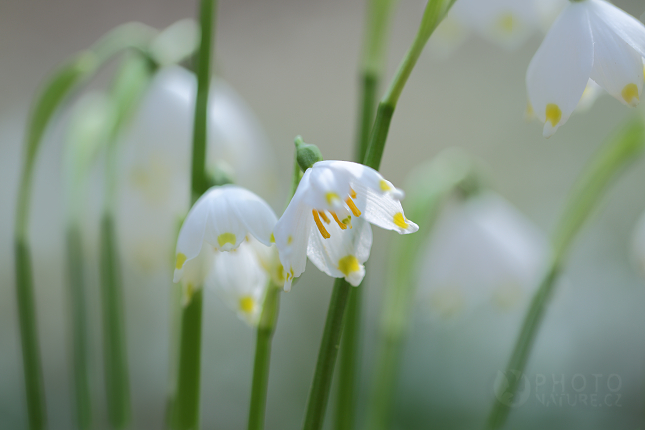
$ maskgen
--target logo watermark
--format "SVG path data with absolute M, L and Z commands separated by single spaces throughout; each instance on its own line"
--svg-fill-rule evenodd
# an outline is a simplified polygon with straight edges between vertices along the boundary
M 575 407 L 592 408 L 623 408 L 623 380 L 620 374 L 614 373 L 599 373 L 551 374 L 539 373 L 528 375 L 514 370 L 509 372 L 498 371 L 493 388 L 496 399 L 504 405 L 514 408 L 519 407 L 529 402 L 549 408 L 571 408 Z

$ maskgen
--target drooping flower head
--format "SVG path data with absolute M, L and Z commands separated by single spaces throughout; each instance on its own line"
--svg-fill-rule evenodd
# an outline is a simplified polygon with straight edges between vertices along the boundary
M 305 270 L 306 256 L 322 271 L 333 277 L 343 277 L 352 285 L 359 285 L 364 275 L 364 263 L 369 256 L 372 241 L 371 224 L 403 234 L 417 232 L 418 226 L 405 218 L 400 202 L 403 192 L 395 187 L 375 170 L 357 163 L 341 161 L 319 161 L 305 171 L 294 196 L 274 230 L 275 241 L 285 273 L 285 290 L 288 291 L 294 278 L 299 276 Z
M 250 235 L 266 246 L 271 246 L 271 233 L 276 223 L 277 219 L 273 211 L 266 202 L 253 193 L 241 187 L 233 185 L 227 185 L 219 187 L 213 187 L 197 200 L 189 212 L 182 226 L 178 237 L 176 249 L 176 262 L 174 276 L 174 282 L 178 282 L 187 275 L 184 271 L 186 267 L 190 267 L 191 262 L 203 253 L 204 248 L 219 251 L 230 251 L 236 249 Z M 196 278 L 194 287 L 199 287 L 204 278 L 203 275 Z
M 549 137 L 567 120 L 578 104 L 590 78 L 624 105 L 635 106 L 639 103 L 643 82 L 643 58 L 645 54 L 645 26 L 635 18 L 604 0 L 583 0 L 569 3 L 553 25 L 529 65 L 526 78 L 529 101 L 536 115 L 544 124 L 544 136 Z

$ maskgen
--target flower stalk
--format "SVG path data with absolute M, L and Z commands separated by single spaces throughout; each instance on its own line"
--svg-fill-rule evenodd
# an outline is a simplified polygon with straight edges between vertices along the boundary
M 202 324 L 202 288 L 198 285 L 188 304 L 182 308 L 176 391 L 171 402 L 170 427 L 174 430 L 197 429 L 199 425 L 199 410 L 201 338 Z M 208 178 L 206 170 L 207 113 L 211 63 L 211 51 L 216 15 L 216 0 L 201 0 L 199 9 L 201 36 L 199 48 L 195 58 L 197 78 L 197 90 L 193 134 L 193 146 L 191 170 L 191 204 L 196 202 L 208 187 Z
M 248 430 L 262 430 L 264 426 L 269 375 L 271 350 L 272 339 L 274 334 L 279 310 L 280 290 L 281 286 L 276 285 L 270 282 L 264 301 L 261 317 L 257 329 L 256 349 L 254 363 L 251 398 L 249 411 Z
M 582 227 L 599 203 L 610 183 L 632 162 L 642 155 L 645 148 L 645 125 L 639 117 L 627 123 L 622 128 L 595 157 L 587 167 L 574 187 L 553 237 L 554 254 L 547 272 L 533 298 L 524 320 L 506 369 L 506 375 L 514 374 L 520 377 L 508 378 L 509 385 L 503 397 L 513 399 L 527 363 L 548 304 L 555 288 L 559 275 L 562 271 L 570 248 Z M 486 425 L 487 429 L 499 429 L 504 425 L 510 410 L 508 405 L 496 400 L 491 408 Z
M 398 99 L 413 68 L 430 36 L 453 4 L 455 0 L 430 0 L 427 5 L 416 37 L 412 45 L 402 62 L 394 78 L 384 96 L 379 104 L 364 159 L 363 164 L 376 170 L 379 169 L 390 124 Z M 346 308 L 350 291 L 348 283 L 343 279 L 336 279 L 333 290 L 313 381 L 309 397 L 303 430 L 317 430 L 322 428 L 334 368 L 338 350 L 338 344 L 343 326 Z

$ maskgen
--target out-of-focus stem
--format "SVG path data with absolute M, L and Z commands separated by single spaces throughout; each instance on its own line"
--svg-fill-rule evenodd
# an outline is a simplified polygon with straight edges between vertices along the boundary
M 639 117 L 625 125 L 609 142 L 591 162 L 581 176 L 573 190 L 553 238 L 554 254 L 549 268 L 529 307 L 506 369 L 506 374 L 508 383 L 503 398 L 513 399 L 515 395 L 528 360 L 547 307 L 565 262 L 568 251 L 581 228 L 598 204 L 608 186 L 626 166 L 642 154 L 645 149 L 645 125 Z M 509 404 L 495 399 L 485 427 L 492 430 L 501 428 L 509 415 Z

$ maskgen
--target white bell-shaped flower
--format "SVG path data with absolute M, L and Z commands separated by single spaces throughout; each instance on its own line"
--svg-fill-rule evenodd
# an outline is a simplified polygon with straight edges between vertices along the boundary
M 444 210 L 436 225 L 427 247 L 421 254 L 418 292 L 421 303 L 427 304 L 424 313 L 432 319 L 451 320 L 468 314 L 482 306 L 503 311 L 522 308 L 539 282 L 547 262 L 548 248 L 546 240 L 536 227 L 500 196 L 489 191 L 464 201 L 455 202 Z
M 553 11 L 563 6 L 566 0 L 458 0 L 452 7 L 449 13 L 439 26 L 430 41 L 431 49 L 441 52 L 448 52 L 463 42 L 470 31 L 496 44 L 508 49 L 514 49 L 518 47 L 534 32 L 544 27 L 553 15 Z
M 253 238 L 249 238 L 240 244 L 238 248 L 229 252 L 215 251 L 213 261 L 212 269 L 204 282 L 207 287 L 213 288 L 231 310 L 237 313 L 238 317 L 251 326 L 255 326 L 259 321 L 270 278 L 268 268 L 264 266 L 257 251 L 262 253 L 276 247 L 267 247 Z
M 363 264 L 369 256 L 372 241 L 371 224 L 403 234 L 417 232 L 418 226 L 405 218 L 400 202 L 404 192 L 397 189 L 375 170 L 357 163 L 342 161 L 319 161 L 305 172 L 293 198 L 274 229 L 275 241 L 285 273 L 284 290 L 289 291 L 292 281 L 305 270 L 307 256 L 322 271 L 334 277 L 343 277 L 352 285 L 359 285 L 364 275 Z
M 276 223 L 277 219 L 273 211 L 266 202 L 253 193 L 241 187 L 233 185 L 227 185 L 219 187 L 213 187 L 198 199 L 187 215 L 179 233 L 176 249 L 176 260 L 174 276 L 174 282 L 179 282 L 184 274 L 184 268 L 192 260 L 199 256 L 205 242 L 214 250 L 223 251 L 230 251 L 235 249 L 250 235 L 266 246 L 271 246 L 271 233 Z M 198 287 L 202 284 L 196 281 Z
M 627 106 L 636 106 L 639 102 L 643 84 L 643 57 L 645 53 L 645 27 L 640 21 L 604 0 L 582 0 L 568 3 L 553 25 L 529 65 L 526 78 L 529 101 L 536 115 L 544 124 L 543 136 L 550 137 L 567 120 L 578 104 L 590 79 Z
M 190 199 L 190 160 L 196 88 L 196 79 L 193 73 L 179 66 L 168 66 L 160 69 L 153 78 L 128 129 L 124 132 L 119 161 L 121 169 L 118 216 L 128 222 L 119 222 L 120 236 L 126 258 L 147 274 L 167 278 L 167 270 L 171 267 L 179 219 L 185 215 Z M 264 132 L 253 114 L 233 88 L 221 79 L 215 78 L 212 82 L 209 103 L 208 125 L 207 162 L 209 170 L 216 165 L 226 170 L 236 183 L 260 195 L 271 197 L 277 190 L 273 156 Z

